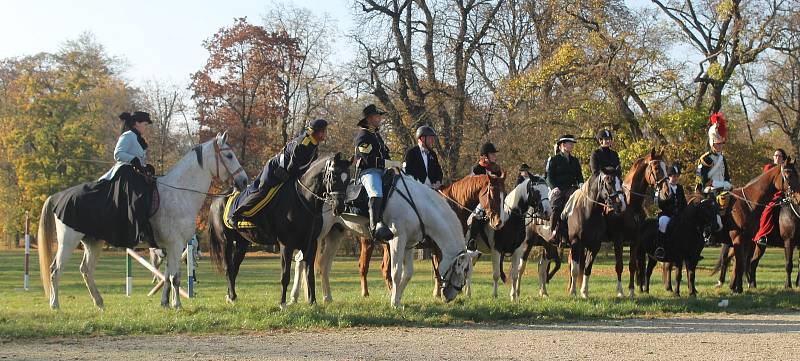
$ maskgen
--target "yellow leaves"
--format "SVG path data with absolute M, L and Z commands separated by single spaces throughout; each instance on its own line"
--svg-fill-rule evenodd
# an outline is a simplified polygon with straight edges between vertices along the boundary
M 717 18 L 720 20 L 724 20 L 730 18 L 733 14 L 735 9 L 735 5 L 733 0 L 722 0 L 716 5 Z
M 515 105 L 518 101 L 531 98 L 536 94 L 537 90 L 552 80 L 557 75 L 570 72 L 572 68 L 585 56 L 584 51 L 571 44 L 564 44 L 557 49 L 550 58 L 546 60 L 539 66 L 531 69 L 518 77 L 506 80 L 501 85 L 497 96 L 503 105 L 504 103 L 508 109 L 513 109 Z
M 713 62 L 709 67 L 707 71 L 708 76 L 712 79 L 719 81 L 723 80 L 725 76 L 723 67 L 717 62 Z

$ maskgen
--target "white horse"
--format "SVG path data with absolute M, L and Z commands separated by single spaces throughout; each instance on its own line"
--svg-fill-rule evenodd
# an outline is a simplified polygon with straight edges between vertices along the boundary
M 413 273 L 414 248 L 426 235 L 442 250 L 442 260 L 440 266 L 444 300 L 448 302 L 454 299 L 467 282 L 467 276 L 472 267 L 472 262 L 480 253 L 467 250 L 460 222 L 450 206 L 436 191 L 408 176 L 403 175 L 396 183 L 396 188 L 387 199 L 383 220 L 393 231 L 396 237 L 389 241 L 391 260 L 392 287 L 390 296 L 392 307 L 400 308 L 402 295 Z M 319 237 L 318 257 L 323 293 L 323 300 L 328 303 L 332 300 L 328 276 L 336 251 L 347 228 L 359 235 L 369 235 L 368 218 L 350 215 L 334 216 L 329 206 L 323 209 L 323 227 Z M 292 302 L 296 302 L 306 268 L 301 256 L 296 258 L 296 269 L 294 286 L 291 295 Z M 412 202 L 416 208 L 417 214 L 412 207 Z
M 181 303 L 178 288 L 180 284 L 180 261 L 185 242 L 195 233 L 195 220 L 204 202 L 213 178 L 225 182 L 232 177 L 237 187 L 243 188 L 247 183 L 247 176 L 230 147 L 226 143 L 226 134 L 218 135 L 214 138 L 202 144 L 186 154 L 165 176 L 158 178 L 159 200 L 159 209 L 150 219 L 156 242 L 159 247 L 166 250 L 167 266 L 161 302 L 162 307 L 169 307 L 170 296 L 172 292 L 172 306 L 180 309 Z M 85 239 L 83 234 L 62 223 L 54 214 L 51 200 L 49 196 L 43 206 L 38 230 L 39 260 L 43 285 L 52 309 L 59 309 L 58 289 L 60 277 L 70 256 L 79 243 L 84 244 L 84 256 L 80 266 L 81 273 L 95 305 L 101 309 L 104 307 L 103 300 L 95 284 L 94 271 L 102 245 L 101 240 Z M 58 247 L 56 256 L 51 265 L 51 244 L 57 241 Z

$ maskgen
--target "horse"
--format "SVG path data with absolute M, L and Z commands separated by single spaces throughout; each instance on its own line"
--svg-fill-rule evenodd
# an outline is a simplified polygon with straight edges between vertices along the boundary
M 504 254 L 511 254 L 511 264 L 509 273 L 511 277 L 510 290 L 511 301 L 518 301 L 520 292 L 520 282 L 530 250 L 534 244 L 546 246 L 551 246 L 550 256 L 557 254 L 555 247 L 546 242 L 534 242 L 542 238 L 536 238 L 533 233 L 529 231 L 529 225 L 537 219 L 549 219 L 549 210 L 545 210 L 542 194 L 548 191 L 545 185 L 526 179 L 515 187 L 504 200 L 503 224 L 501 228 L 494 230 L 487 226 L 485 230 L 487 237 L 487 242 L 492 253 L 493 277 L 493 287 L 492 296 L 496 299 L 499 279 L 506 283 L 506 276 L 502 271 Z M 548 280 L 545 263 L 540 263 L 540 289 L 541 293 Z M 549 199 L 546 206 L 549 208 Z M 543 274 L 542 269 L 546 269 Z
M 781 191 L 789 197 L 793 197 L 794 189 L 800 189 L 800 178 L 793 159 L 787 158 L 786 162 L 780 167 L 776 166 L 753 179 L 743 187 L 734 189 L 731 194 L 734 199 L 729 206 L 730 210 L 726 213 L 723 222 L 726 226 L 733 250 L 734 264 L 733 276 L 729 287 L 735 293 L 743 293 L 743 275 L 751 275 L 749 270 L 754 253 L 754 243 L 752 239 L 757 230 L 759 218 L 763 209 L 763 204 L 767 203 L 777 191 Z M 755 285 L 751 283 L 751 287 Z
M 786 277 L 784 285 L 785 288 L 792 288 L 792 275 L 794 264 L 793 253 L 795 248 L 799 249 L 800 243 L 800 202 L 794 197 L 779 205 L 780 209 L 778 212 L 778 229 L 780 237 L 783 241 Z M 733 256 L 731 249 L 728 245 L 723 244 L 718 261 L 714 269 L 714 273 L 720 272 L 717 285 L 718 287 L 725 283 L 725 278 L 730 260 Z M 751 286 L 756 288 L 755 275 L 755 271 L 764 252 L 758 247 L 751 260 L 750 272 L 748 276 Z M 798 272 L 796 280 L 794 282 L 794 287 L 800 287 L 800 272 Z M 795 196 L 799 194 L 795 192 Z
M 566 215 L 566 219 L 568 223 L 568 238 L 570 245 L 570 270 L 571 276 L 568 289 L 569 294 L 575 298 L 578 279 L 582 272 L 581 298 L 588 298 L 588 283 L 594 261 L 600 248 L 601 242 L 607 233 L 606 217 L 610 214 L 618 215 L 625 211 L 625 203 L 621 201 L 619 195 L 622 193 L 615 176 L 601 174 L 591 176 L 584 185 L 571 196 L 567 206 L 562 214 Z M 570 212 L 570 203 L 574 205 Z
M 346 187 L 350 178 L 349 169 L 351 161 L 343 158 L 340 153 L 324 155 L 313 162 L 302 176 L 290 178 L 279 187 L 270 203 L 253 217 L 248 220 L 257 226 L 255 230 L 242 229 L 234 230 L 224 224 L 224 209 L 228 198 L 215 200 L 210 206 L 209 219 L 209 226 L 211 257 L 219 273 L 225 272 L 228 283 L 227 302 L 235 303 L 237 296 L 234 284 L 249 243 L 268 244 L 268 237 L 264 237 L 267 228 L 276 237 L 281 246 L 281 279 L 282 291 L 280 303 L 281 310 L 286 308 L 286 296 L 293 253 L 296 249 L 302 251 L 308 261 L 313 265 L 317 247 L 316 242 L 323 225 L 322 216 L 324 206 L 334 212 L 341 211 Z M 313 269 L 308 274 L 308 298 L 310 304 L 316 304 Z
M 177 309 L 181 307 L 181 301 L 179 296 L 181 253 L 186 242 L 195 232 L 197 215 L 202 207 L 213 179 L 225 182 L 231 177 L 238 188 L 244 187 L 247 182 L 247 176 L 227 142 L 227 134 L 218 134 L 215 138 L 203 143 L 189 152 L 171 168 L 167 174 L 157 179 L 159 194 L 158 211 L 150 218 L 155 240 L 158 246 L 166 250 L 167 266 L 161 302 L 162 307 L 170 307 L 170 294 L 173 296 L 171 306 Z M 45 293 L 49 297 L 51 309 L 59 309 L 59 283 L 64 267 L 78 243 L 84 244 L 84 256 L 79 268 L 96 308 L 104 309 L 104 303 L 95 283 L 94 272 L 101 250 L 102 240 L 86 239 L 83 234 L 62 223 L 53 213 L 52 197 L 48 197 L 43 206 L 38 231 L 39 259 L 42 281 Z M 51 261 L 51 245 L 56 241 L 58 246 L 55 259 Z
M 666 253 L 666 261 L 674 264 L 677 268 L 674 292 L 676 296 L 680 296 L 680 285 L 683 265 L 686 265 L 687 274 L 690 297 L 696 297 L 695 276 L 695 271 L 707 238 L 714 232 L 722 230 L 722 221 L 719 215 L 719 207 L 713 199 L 706 199 L 699 202 L 690 204 L 679 214 L 670 221 L 668 239 L 664 246 Z M 658 236 L 658 221 L 654 219 L 649 219 L 644 222 L 640 239 L 643 251 L 648 257 L 643 293 L 649 293 L 650 278 L 653 270 L 658 262 L 653 255 L 656 247 L 655 240 Z
M 609 238 L 613 240 L 615 260 L 615 269 L 617 277 L 617 297 L 624 297 L 622 285 L 623 259 L 623 248 L 625 240 L 630 244 L 629 255 L 629 271 L 630 275 L 628 287 L 630 298 L 635 296 L 635 279 L 642 291 L 642 273 L 644 269 L 643 256 L 639 244 L 640 226 L 647 216 L 643 204 L 645 199 L 648 195 L 648 189 L 658 189 L 659 185 L 665 184 L 667 177 L 667 169 L 662 152 L 657 154 L 653 147 L 648 154 L 635 160 L 630 169 L 623 179 L 623 186 L 625 194 L 626 204 L 624 212 L 619 216 L 609 217 Z
M 385 202 L 384 221 L 392 230 L 395 235 L 389 242 L 392 284 L 390 294 L 390 305 L 395 308 L 402 308 L 401 300 L 404 291 L 413 274 L 414 247 L 427 240 L 432 241 L 441 252 L 442 257 L 438 267 L 439 274 L 438 279 L 444 301 L 451 302 L 464 287 L 474 259 L 480 256 L 480 252 L 468 251 L 458 218 L 444 198 L 438 195 L 436 191 L 406 175 L 396 175 Z M 330 223 L 341 223 L 330 228 L 342 232 L 346 228 L 364 237 L 370 233 L 366 217 L 342 214 L 338 218 L 328 212 Z M 326 249 L 335 249 L 338 245 L 338 239 L 326 238 Z M 327 255 L 327 261 L 332 260 L 334 252 L 322 251 Z M 306 287 L 312 287 L 310 280 L 306 277 Z M 311 265 L 310 261 L 306 260 L 305 268 Z M 327 287 L 323 276 L 323 290 Z M 306 273 L 312 273 L 314 269 L 307 269 Z M 300 263 L 298 269 L 303 270 Z
M 498 177 L 487 175 L 465 177 L 439 190 L 439 195 L 448 201 L 451 209 L 455 212 L 462 227 L 462 235 L 467 229 L 466 221 L 479 203 L 485 211 L 491 227 L 499 227 L 502 223 L 502 203 L 505 191 L 504 184 L 504 177 Z M 332 301 L 328 276 L 341 241 L 348 232 L 347 223 L 340 218 L 332 217 L 326 221 L 320 236 L 318 254 L 318 264 L 323 292 L 323 300 L 327 302 Z M 372 239 L 359 228 L 354 231 L 360 240 L 361 246 L 361 253 L 359 259 L 359 268 L 362 296 L 366 298 L 369 294 L 367 283 L 367 275 L 374 245 Z M 435 297 L 440 295 L 441 290 L 439 268 L 441 252 L 435 242 L 427 242 L 424 244 L 433 250 L 432 262 L 435 282 L 433 293 Z M 381 269 L 384 276 L 384 281 L 389 292 L 392 290 L 391 259 L 388 244 L 384 244 L 384 255 Z M 296 301 L 301 284 L 302 274 L 305 270 L 305 263 L 297 256 L 295 272 L 295 281 L 292 293 L 292 300 Z
M 149 247 L 148 251 L 150 264 L 151 263 L 156 269 L 160 269 L 161 266 L 166 259 L 166 255 L 164 253 L 162 249 Z M 194 260 L 195 264 L 202 259 L 201 249 L 197 248 L 193 255 Z M 156 284 L 161 280 L 154 273 L 151 283 Z M 181 258 L 183 259 L 186 252 L 186 248 L 183 249 Z M 199 282 L 195 276 L 195 282 Z

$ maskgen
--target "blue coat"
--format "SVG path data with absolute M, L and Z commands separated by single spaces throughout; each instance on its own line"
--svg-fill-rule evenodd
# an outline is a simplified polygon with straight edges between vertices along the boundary
M 129 164 L 135 158 L 139 158 L 139 160 L 142 165 L 146 165 L 146 152 L 139 143 L 136 134 L 129 130 L 120 135 L 114 150 L 114 159 L 116 160 L 116 164 L 106 173 L 100 177 L 100 180 L 111 180 L 122 165 Z

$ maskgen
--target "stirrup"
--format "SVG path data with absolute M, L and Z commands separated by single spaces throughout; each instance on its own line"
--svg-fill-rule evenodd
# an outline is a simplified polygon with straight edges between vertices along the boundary
M 388 241 L 394 238 L 394 234 L 387 226 L 382 223 L 378 223 L 374 231 L 372 232 L 373 240 L 384 243 L 388 243 Z
M 767 236 L 763 236 L 756 240 L 756 243 L 758 246 L 767 247 L 768 238 Z
M 662 262 L 665 260 L 665 251 L 664 247 L 660 246 L 656 248 L 653 255 L 656 260 Z

